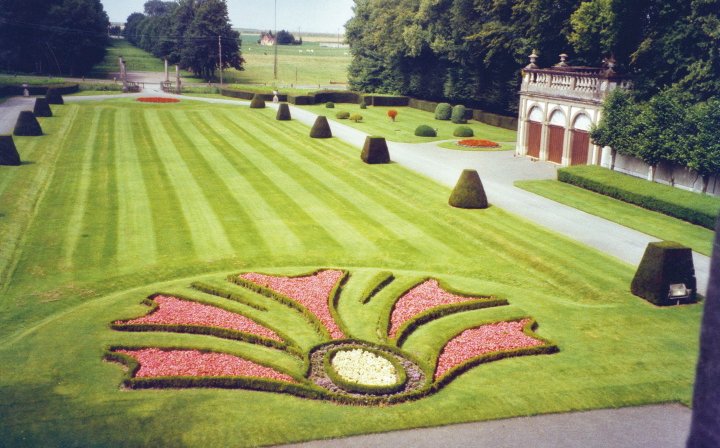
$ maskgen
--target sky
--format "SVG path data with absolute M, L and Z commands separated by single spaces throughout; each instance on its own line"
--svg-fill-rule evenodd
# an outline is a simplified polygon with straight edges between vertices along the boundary
M 343 32 L 344 25 L 352 16 L 353 0 L 277 0 L 277 29 L 285 29 L 293 33 L 319 32 L 324 33 L 332 33 Z M 233 27 L 240 28 L 265 29 L 270 30 L 274 28 L 274 0 L 227 0 L 229 14 Z M 111 22 L 124 22 L 129 15 L 134 12 L 143 12 L 143 6 L 146 0 L 101 0 Z

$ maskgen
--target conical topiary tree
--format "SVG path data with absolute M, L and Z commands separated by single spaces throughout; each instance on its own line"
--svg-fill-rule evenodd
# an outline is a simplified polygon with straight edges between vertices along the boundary
M 276 120 L 283 121 L 287 121 L 291 120 L 291 115 L 289 107 L 287 103 L 281 103 L 279 106 L 276 117 Z
M 255 94 L 252 99 L 250 104 L 250 108 L 255 109 L 261 109 L 266 107 L 264 98 L 259 94 Z
M 22 111 L 18 117 L 14 130 L 14 135 L 19 136 L 39 136 L 43 134 L 42 129 L 33 112 L 29 111 Z
M 36 117 L 52 117 L 52 112 L 48 102 L 46 98 L 36 98 L 33 112 Z
M 332 138 L 332 133 L 327 118 L 324 116 L 318 116 L 311 130 L 310 135 L 311 138 Z
M 390 163 L 390 156 L 385 138 L 381 137 L 367 136 L 361 155 L 361 159 L 368 164 L 385 164 Z
M 673 305 L 679 303 L 691 303 L 696 301 L 696 279 L 691 249 L 675 242 L 664 241 L 649 243 L 631 284 L 631 292 L 635 295 L 643 298 L 656 305 Z M 682 284 L 691 291 L 688 297 L 676 298 L 669 297 L 670 285 L 679 285 Z
M 449 199 L 449 205 L 457 208 L 470 209 L 484 209 L 489 207 L 486 194 L 480 178 L 476 170 L 465 169 L 462 173 Z
M 21 162 L 19 154 L 14 143 L 13 137 L 9 135 L 0 136 L 0 165 L 19 166 Z
M 46 99 L 49 105 L 50 104 L 59 105 L 63 105 L 64 101 L 62 96 L 58 90 L 53 88 L 49 88 L 47 91 L 46 95 Z

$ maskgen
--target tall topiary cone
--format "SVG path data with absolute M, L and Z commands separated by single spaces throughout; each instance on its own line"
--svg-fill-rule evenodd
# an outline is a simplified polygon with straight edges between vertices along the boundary
M 33 112 L 29 111 L 22 111 L 18 117 L 14 130 L 14 135 L 19 136 L 39 136 L 43 134 L 42 129 Z
M 8 135 L 0 136 L 0 165 L 19 166 L 21 162 L 19 154 L 14 143 L 13 137 Z
M 46 98 L 48 104 L 61 105 L 65 104 L 63 98 L 57 89 L 52 88 L 47 89 Z
M 449 205 L 457 208 L 470 209 L 484 209 L 489 207 L 486 194 L 479 175 L 476 170 L 470 170 L 466 169 L 462 173 L 449 199 Z
M 261 109 L 266 107 L 264 98 L 259 94 L 255 94 L 252 99 L 250 104 L 250 108 L 255 109 Z
M 631 284 L 631 292 L 635 295 L 643 298 L 656 305 L 673 305 L 679 303 L 692 303 L 696 301 L 696 281 L 691 249 L 675 242 L 664 241 L 649 243 Z M 669 289 L 671 284 L 683 284 L 692 291 L 689 297 L 680 299 L 668 297 Z
M 332 138 L 332 133 L 329 124 L 325 116 L 318 116 L 311 130 L 310 135 L 311 138 Z
M 385 138 L 381 137 L 367 136 L 361 155 L 361 159 L 368 164 L 385 164 L 390 163 L 390 156 Z
M 281 103 L 279 106 L 276 117 L 276 120 L 281 121 L 287 121 L 291 120 L 291 115 L 289 107 L 287 103 Z
M 48 102 L 46 98 L 36 98 L 33 112 L 36 117 L 52 117 L 52 112 Z

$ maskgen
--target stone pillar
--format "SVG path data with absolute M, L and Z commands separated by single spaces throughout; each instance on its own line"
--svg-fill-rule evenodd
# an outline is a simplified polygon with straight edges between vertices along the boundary
M 181 93 L 181 82 L 179 66 L 177 65 L 175 65 L 176 77 L 176 93 L 179 94 Z
M 542 128 L 540 150 L 539 159 L 544 161 L 548 160 L 548 151 L 549 129 L 548 127 L 549 123 L 546 116 L 542 123 Z
M 164 61 L 164 69 L 165 77 L 164 81 L 167 82 L 169 82 L 169 70 L 168 61 L 166 58 Z

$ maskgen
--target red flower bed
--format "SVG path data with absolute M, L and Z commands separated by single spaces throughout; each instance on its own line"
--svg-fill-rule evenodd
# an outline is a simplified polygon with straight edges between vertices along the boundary
M 137 99 L 137 101 L 147 103 L 177 103 L 181 101 L 175 98 L 161 97 L 142 97 Z
M 531 321 L 527 319 L 520 321 L 494 323 L 465 331 L 448 342 L 443 349 L 438 361 L 435 374 L 435 380 L 454 367 L 463 363 L 468 360 L 488 353 L 506 351 L 516 349 L 533 347 L 544 344 L 544 342 L 526 335 L 522 330 Z
M 256 273 L 248 273 L 240 275 L 241 278 L 265 287 L 297 301 L 317 316 L 328 330 L 333 339 L 343 339 L 345 335 L 334 320 L 329 308 L 329 296 L 335 286 L 342 277 L 344 272 L 337 270 L 323 270 L 311 276 L 297 277 L 285 277 L 265 275 Z
M 244 316 L 212 306 L 173 297 L 158 296 L 153 299 L 159 306 L 154 312 L 141 318 L 125 321 L 115 322 L 119 324 L 149 324 L 172 325 L 192 325 L 216 327 L 234 330 L 261 336 L 278 341 L 283 341 L 275 332 L 263 326 Z
M 404 323 L 420 313 L 434 307 L 480 299 L 483 297 L 469 297 L 452 294 L 442 289 L 439 285 L 438 281 L 434 279 L 430 279 L 416 286 L 402 296 L 395 304 L 391 316 L 389 337 L 395 337 L 398 330 Z
M 165 377 L 169 376 L 198 377 L 236 376 L 262 378 L 284 381 L 295 383 L 294 379 L 271 368 L 260 365 L 254 362 L 223 353 L 205 353 L 194 350 L 163 350 L 155 348 L 134 350 L 117 350 L 116 352 L 133 357 L 137 360 L 140 366 L 134 377 Z
M 479 147 L 477 148 L 484 147 L 491 148 L 500 146 L 500 144 L 492 141 L 481 139 L 464 139 L 466 140 L 461 140 L 456 143 L 460 146 L 467 147 Z

